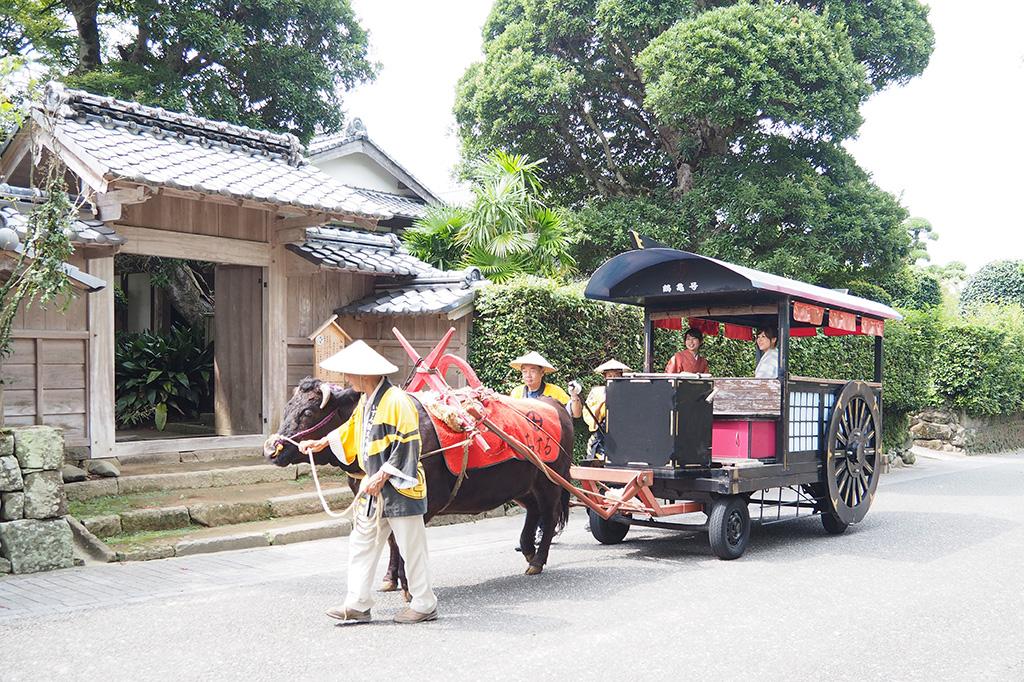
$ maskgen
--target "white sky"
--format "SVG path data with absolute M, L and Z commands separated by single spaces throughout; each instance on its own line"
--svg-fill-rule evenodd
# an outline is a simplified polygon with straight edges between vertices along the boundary
M 1024 4 L 1016 0 L 932 0 L 930 18 L 936 32 L 936 48 L 926 72 L 906 86 L 877 93 L 861 110 L 866 120 L 858 138 L 847 146 L 881 187 L 896 194 L 913 215 L 929 219 L 941 238 L 929 246 L 934 263 L 963 260 L 971 271 L 994 259 L 1024 258 L 1024 211 L 1018 207 L 1024 175 L 1020 169 L 1024 159 L 1024 43 L 1019 34 L 1024 22 Z M 464 196 L 450 173 L 459 156 L 452 111 L 456 83 L 470 63 L 481 58 L 481 27 L 493 3 L 489 0 L 351 0 L 362 25 L 370 31 L 371 55 L 383 65 L 376 81 L 346 95 L 348 115 L 361 117 L 373 139 L 443 199 L 458 200 Z

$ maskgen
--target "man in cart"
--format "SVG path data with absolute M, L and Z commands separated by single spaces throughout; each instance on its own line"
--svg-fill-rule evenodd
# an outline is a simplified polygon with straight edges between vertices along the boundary
M 327 611 L 327 615 L 347 625 L 371 621 L 372 581 L 381 552 L 393 532 L 405 564 L 412 603 L 393 619 L 399 623 L 417 623 L 437 619 L 437 600 L 431 586 L 424 519 L 427 510 L 426 481 L 420 458 L 421 445 L 418 412 L 410 397 L 400 388 L 391 384 L 387 377 L 399 369 L 362 341 L 356 341 L 319 364 L 328 371 L 343 373 L 353 389 L 362 395 L 349 420 L 322 439 L 302 442 L 298 446 L 303 453 L 317 452 L 329 446 L 335 456 L 349 464 L 356 460 L 366 475 L 359 493 L 364 495 L 356 509 L 349 541 L 347 595 L 344 605 Z

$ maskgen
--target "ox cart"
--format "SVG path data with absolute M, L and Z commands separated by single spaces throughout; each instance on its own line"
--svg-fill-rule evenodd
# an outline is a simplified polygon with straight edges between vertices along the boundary
M 611 544 L 622 541 L 632 524 L 707 533 L 714 553 L 725 560 L 740 557 L 749 543 L 752 507 L 763 524 L 818 513 L 827 532 L 837 534 L 863 519 L 872 502 L 882 467 L 882 364 L 884 320 L 901 318 L 895 310 L 876 302 L 675 249 L 656 247 L 629 251 L 613 257 L 592 275 L 585 292 L 587 298 L 640 306 L 644 309 L 645 371 L 607 381 L 606 459 L 585 461 L 570 471 L 585 494 L 576 498 L 589 509 L 591 532 L 599 542 Z M 723 325 L 726 337 L 752 340 L 755 327 L 772 327 L 778 330 L 778 376 L 760 379 L 656 374 L 653 369 L 654 334 L 657 327 L 681 329 L 690 325 L 716 334 Z M 791 337 L 815 336 L 819 331 L 832 336 L 866 335 L 874 338 L 874 381 L 853 381 L 791 375 L 789 369 Z M 667 521 L 666 517 L 697 512 L 697 522 Z
M 478 413 L 479 427 L 499 434 L 521 458 L 532 462 L 572 495 L 574 505 L 587 507 L 593 536 L 605 545 L 621 542 L 633 525 L 708 534 L 712 551 L 722 559 L 740 558 L 749 543 L 752 506 L 763 525 L 817 513 L 826 531 L 837 535 L 864 518 L 873 500 L 882 466 L 882 363 L 884 320 L 901 318 L 892 308 L 869 300 L 687 252 L 656 245 L 619 254 L 597 269 L 584 292 L 588 298 L 644 308 L 645 371 L 607 380 L 606 457 L 584 461 L 570 469 L 571 483 L 547 466 L 530 446 L 505 433 Z M 655 329 L 684 329 L 689 325 L 732 338 L 752 340 L 755 327 L 772 327 L 778 330 L 778 375 L 771 378 L 712 377 L 708 375 L 656 373 L 654 366 Z M 874 338 L 874 381 L 854 381 L 790 375 L 790 338 L 816 335 L 820 332 L 832 336 L 866 335 Z M 472 369 L 460 358 L 443 353 L 451 332 L 423 359 L 394 331 L 415 363 L 410 391 L 426 385 L 446 392 L 445 372 L 456 366 L 473 386 L 480 386 Z

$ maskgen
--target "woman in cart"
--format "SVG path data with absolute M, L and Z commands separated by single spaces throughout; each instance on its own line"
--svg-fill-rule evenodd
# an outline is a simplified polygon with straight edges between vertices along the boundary
M 762 354 L 755 369 L 755 378 L 774 378 L 778 377 L 779 362 L 778 335 L 776 328 L 769 326 L 756 329 L 754 339 L 758 349 Z
M 703 342 L 703 333 L 698 329 L 691 327 L 685 332 L 684 341 L 684 350 L 675 353 L 665 367 L 665 373 L 676 374 L 686 372 L 690 373 L 703 374 L 709 373 L 708 359 L 698 354 Z

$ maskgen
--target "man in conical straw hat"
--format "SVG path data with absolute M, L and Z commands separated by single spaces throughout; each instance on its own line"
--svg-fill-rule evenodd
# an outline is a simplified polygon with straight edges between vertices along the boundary
M 404 559 L 412 601 L 394 620 L 400 623 L 414 623 L 437 619 L 437 601 L 431 586 L 424 521 L 427 508 L 425 475 L 420 460 L 421 445 L 418 412 L 412 400 L 402 389 L 391 384 L 387 377 L 399 369 L 361 340 L 357 340 L 319 364 L 325 370 L 343 373 L 353 389 L 362 395 L 349 420 L 324 438 L 300 443 L 299 450 L 317 452 L 329 446 L 336 457 L 350 464 L 355 460 L 366 474 L 360 490 L 365 493 L 357 508 L 349 541 L 347 597 L 343 606 L 329 610 L 326 614 L 346 624 L 370 622 L 373 603 L 372 583 L 378 560 L 392 532 Z
M 583 418 L 590 430 L 592 435 L 588 441 L 588 453 L 591 458 L 598 459 L 604 459 L 605 453 L 605 441 L 607 418 L 606 395 L 606 382 L 615 377 L 621 377 L 625 371 L 632 371 L 628 366 L 614 359 L 611 359 L 595 368 L 595 373 L 602 375 L 605 383 L 593 387 L 588 394 L 586 401 L 586 407 L 583 411 Z
M 509 363 L 511 367 L 520 371 L 523 384 L 517 386 L 511 391 L 510 396 L 517 399 L 547 397 L 555 399 L 566 407 L 570 401 L 570 395 L 555 384 L 549 383 L 545 380 L 546 376 L 557 371 L 538 351 L 531 351 Z

